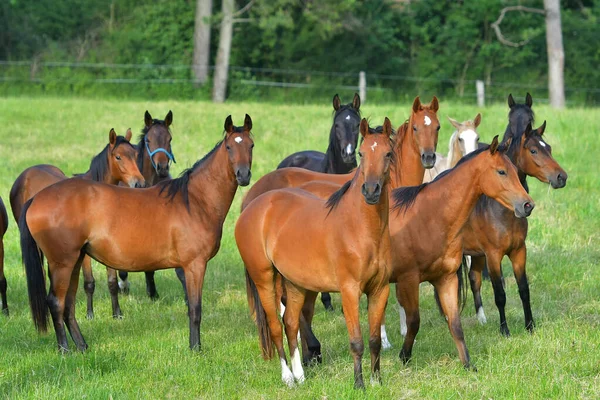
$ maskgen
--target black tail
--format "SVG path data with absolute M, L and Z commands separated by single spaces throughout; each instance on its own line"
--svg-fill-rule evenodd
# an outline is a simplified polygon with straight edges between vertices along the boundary
M 247 294 L 250 310 L 252 315 L 255 320 L 258 330 L 262 354 L 264 359 L 270 359 L 274 356 L 274 351 L 270 328 L 266 317 L 266 313 L 261 302 L 256 286 L 249 274 L 245 269 L 246 279 Z
M 467 266 L 467 258 L 463 254 L 460 266 L 456 273 L 458 278 L 458 305 L 460 309 L 461 315 L 466 303 L 468 294 L 468 288 L 466 284 L 468 277 L 469 270 Z M 439 311 L 441 316 L 444 316 L 444 313 L 442 309 L 437 290 L 434 289 L 434 297 Z
M 43 332 L 47 332 L 48 318 L 47 291 L 43 267 L 43 256 L 30 232 L 26 219 L 27 212 L 32 202 L 32 198 L 25 203 L 18 223 L 20 232 L 21 252 L 26 274 L 30 306 L 34 323 L 38 331 Z

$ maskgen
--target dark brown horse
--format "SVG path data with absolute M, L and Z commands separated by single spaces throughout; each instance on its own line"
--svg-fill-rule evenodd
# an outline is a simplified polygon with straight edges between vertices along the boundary
M 109 142 L 101 152 L 92 159 L 89 170 L 77 177 L 113 185 L 121 183 L 131 187 L 145 187 L 145 181 L 136 164 L 137 151 L 130 143 L 132 134 L 129 128 L 125 137 L 117 135 L 112 128 L 109 133 Z M 19 220 L 24 204 L 46 187 L 69 178 L 58 168 L 48 164 L 32 166 L 23 171 L 15 181 L 10 191 L 10 202 L 15 222 Z M 87 297 L 87 318 L 93 318 L 93 294 L 95 290 L 95 280 L 92 273 L 91 260 L 86 256 L 81 264 L 84 277 L 84 287 Z M 109 288 L 111 272 L 107 270 L 109 278 Z
M 39 331 L 47 330 L 47 314 L 50 309 L 60 351 L 68 351 L 65 323 L 78 349 L 84 351 L 87 347 L 75 317 L 75 298 L 82 259 L 86 254 L 103 264 L 119 270 L 140 271 L 182 267 L 185 273 L 189 307 L 190 348 L 199 350 L 202 288 L 207 263 L 218 251 L 225 218 L 239 185 L 245 186 L 250 182 L 253 142 L 250 132 L 252 125 L 250 117 L 246 115 L 244 127 L 235 127 L 230 116 L 225 120 L 225 136 L 207 155 L 182 173 L 180 177 L 146 189 L 131 189 L 78 179 L 65 180 L 43 190 L 26 203 L 19 222 L 22 252 L 27 278 L 30 303 L 34 322 Z M 51 292 L 47 293 L 39 250 L 47 257 Z
M 8 226 L 8 218 L 5 206 L 0 196 L 0 293 L 2 305 L 2 311 L 5 315 L 9 316 L 9 311 L 7 301 L 7 282 L 4 273 L 4 249 L 3 238 L 7 230 Z
M 465 254 L 472 255 L 472 264 L 469 276 L 478 320 L 483 324 L 486 320 L 481 297 L 481 273 L 487 264 L 500 317 L 500 332 L 506 336 L 510 335 L 505 316 L 506 296 L 502 280 L 501 259 L 507 254 L 511 262 L 523 306 L 526 329 L 531 332 L 535 326 L 531 309 L 528 280 L 526 274 L 526 240 L 528 228 L 527 219 L 517 218 L 498 203 L 486 197 L 481 197 L 465 228 Z M 518 170 L 521 183 L 527 188 L 526 176 L 531 176 L 550 184 L 554 189 L 566 186 L 567 174 L 552 156 L 551 147 L 542 137 L 546 126 L 546 121 L 537 130 L 532 130 L 529 124 L 524 134 L 516 135 L 508 127 L 503 140 L 512 140 L 507 154 Z M 518 112 L 529 113 L 524 108 Z
M 386 118 L 381 134 L 369 129 L 367 121 L 363 119 L 360 126 L 360 132 L 364 140 L 360 146 L 361 163 L 351 180 L 346 183 L 326 201 L 298 188 L 271 191 L 253 202 L 242 213 L 236 225 L 235 233 L 236 241 L 247 271 L 247 278 L 253 282 L 252 291 L 263 356 L 272 358 L 274 341 L 282 368 L 282 380 L 290 386 L 305 381 L 297 339 L 301 311 L 305 301 L 314 303 L 318 291 L 341 291 L 343 308 L 350 339 L 350 347 L 354 362 L 354 386 L 364 388 L 361 360 L 364 348 L 359 319 L 359 300 L 363 293 L 367 294 L 369 321 L 369 347 L 371 355 L 371 377 L 374 382 L 380 380 L 380 325 L 389 292 L 389 264 L 390 238 L 388 228 L 388 206 L 389 167 L 393 159 L 392 131 L 390 121 Z M 291 372 L 288 365 L 283 346 L 283 332 L 277 316 L 278 300 L 276 296 L 275 276 L 279 273 L 284 277 L 287 302 L 283 318 L 291 357 Z M 339 235 L 346 230 L 356 233 L 355 235 Z

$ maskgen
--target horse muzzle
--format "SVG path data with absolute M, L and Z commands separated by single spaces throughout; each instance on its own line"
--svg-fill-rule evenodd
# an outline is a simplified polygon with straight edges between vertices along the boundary
M 532 201 L 525 201 L 525 202 L 518 204 L 514 207 L 515 211 L 515 216 L 519 218 L 521 218 L 528 217 L 534 209 L 535 205 Z
M 362 185 L 361 191 L 364 197 L 367 204 L 372 205 L 377 204 L 380 199 L 382 188 L 379 182 L 373 183 L 369 183 L 367 182 Z
M 552 188 L 557 189 L 565 187 L 566 185 L 567 180 L 568 176 L 566 172 L 563 171 L 559 173 L 554 177 L 550 179 L 549 180 L 552 187 Z
M 341 156 L 344 163 L 349 164 L 355 164 L 356 162 L 356 158 L 355 147 L 351 144 L 347 144 L 341 151 Z
M 165 178 L 169 176 L 169 163 L 168 161 L 166 162 L 162 162 L 157 164 L 156 167 L 156 171 L 157 175 L 161 178 Z
M 421 161 L 424 168 L 429 169 L 433 168 L 435 164 L 436 160 L 436 153 L 432 151 L 423 151 L 421 154 Z
M 251 178 L 251 172 L 249 168 L 239 168 L 236 172 L 236 178 L 238 185 L 242 186 L 246 186 L 249 185 Z

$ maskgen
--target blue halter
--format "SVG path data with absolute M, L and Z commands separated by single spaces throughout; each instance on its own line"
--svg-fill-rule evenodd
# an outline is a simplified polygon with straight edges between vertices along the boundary
M 153 159 L 153 155 L 154 155 L 161 152 L 166 154 L 170 162 L 176 163 L 175 157 L 174 157 L 173 153 L 172 153 L 167 150 L 163 148 L 158 148 L 153 151 L 151 151 L 148 145 L 148 143 L 147 138 L 144 138 L 145 146 L 148 154 L 150 158 L 151 163 L 155 170 L 157 167 Z

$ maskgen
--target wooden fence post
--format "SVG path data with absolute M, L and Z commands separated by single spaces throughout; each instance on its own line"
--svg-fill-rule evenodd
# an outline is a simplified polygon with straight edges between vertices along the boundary
M 367 87 L 366 80 L 366 75 L 365 71 L 360 71 L 359 74 L 359 94 L 361 102 L 361 104 L 364 104 L 366 100 L 366 91 Z
M 478 107 L 484 107 L 485 105 L 485 88 L 484 81 L 480 80 L 477 80 L 476 83 L 477 99 L 477 103 Z

